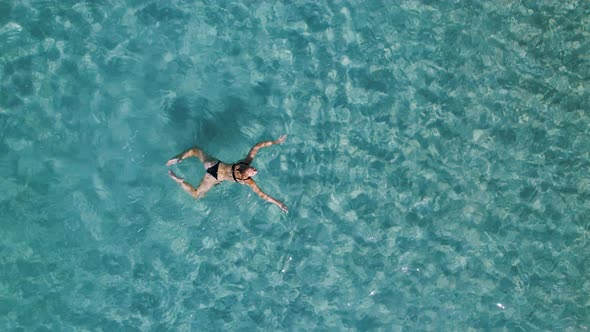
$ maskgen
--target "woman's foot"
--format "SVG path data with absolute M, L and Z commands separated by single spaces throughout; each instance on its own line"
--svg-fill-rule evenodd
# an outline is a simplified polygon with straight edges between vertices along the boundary
M 176 182 L 180 184 L 184 182 L 184 179 L 179 177 L 173 172 L 169 170 L 168 173 L 169 176 Z
M 166 166 L 169 166 L 180 163 L 183 160 L 177 157 L 174 158 L 170 159 L 166 164 Z

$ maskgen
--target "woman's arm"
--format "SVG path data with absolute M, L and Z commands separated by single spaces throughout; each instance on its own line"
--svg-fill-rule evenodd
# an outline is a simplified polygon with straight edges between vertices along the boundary
M 246 184 L 257 194 L 263 199 L 280 207 L 283 212 L 288 212 L 288 208 L 283 203 L 272 197 L 263 192 L 257 185 L 254 180 L 250 179 L 245 182 L 245 184 Z
M 247 156 L 243 161 L 249 164 L 250 163 L 252 162 L 259 149 L 263 147 L 267 147 L 276 144 L 280 144 L 286 141 L 287 135 L 281 135 L 277 140 L 271 141 L 265 141 L 257 143 L 249 152 Z

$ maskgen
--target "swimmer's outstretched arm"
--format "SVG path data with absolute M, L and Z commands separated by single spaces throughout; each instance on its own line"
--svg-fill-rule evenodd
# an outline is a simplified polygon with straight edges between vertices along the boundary
M 287 206 L 283 204 L 283 203 L 272 197 L 263 192 L 257 185 L 254 180 L 250 179 L 245 182 L 245 184 L 246 184 L 257 194 L 263 199 L 280 207 L 283 212 L 288 212 L 288 210 Z
M 204 177 L 200 184 L 196 189 L 182 178 L 178 177 L 174 172 L 170 171 L 168 173 L 171 178 L 176 182 L 187 192 L 192 195 L 195 199 L 199 199 L 203 197 L 206 193 L 208 191 L 214 186 L 214 182 L 207 181 Z
M 251 163 L 260 148 L 265 147 L 267 147 L 276 144 L 280 144 L 286 141 L 287 135 L 281 135 L 277 140 L 271 141 L 265 141 L 257 143 L 249 152 L 247 156 L 243 161 L 247 163 Z

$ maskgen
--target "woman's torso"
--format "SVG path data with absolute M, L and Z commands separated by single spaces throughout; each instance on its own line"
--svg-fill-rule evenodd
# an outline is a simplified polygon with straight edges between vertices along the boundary
M 219 161 L 205 171 L 214 178 L 217 182 L 228 181 L 242 183 L 248 179 L 242 180 L 238 173 L 235 169 L 236 166 L 242 164 L 248 165 L 249 164 L 242 161 L 233 164 L 229 164 Z

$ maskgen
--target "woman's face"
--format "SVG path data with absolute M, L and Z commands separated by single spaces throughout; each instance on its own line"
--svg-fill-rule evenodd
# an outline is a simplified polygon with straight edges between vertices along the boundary
M 253 167 L 249 167 L 246 171 L 246 175 L 249 177 L 255 176 L 257 173 L 257 172 L 256 168 Z
M 257 172 L 256 168 L 249 166 L 241 166 L 246 168 L 244 169 L 240 169 L 241 173 L 246 177 L 251 177 L 256 175 L 257 173 Z

